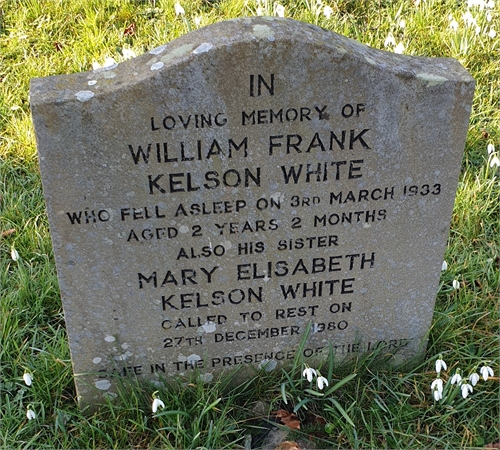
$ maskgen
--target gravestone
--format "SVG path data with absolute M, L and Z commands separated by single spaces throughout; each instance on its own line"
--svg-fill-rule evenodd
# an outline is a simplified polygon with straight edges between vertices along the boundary
M 311 330 L 301 351 L 304 357 L 321 356 L 331 343 L 336 358 L 341 359 L 377 350 L 396 355 L 401 362 L 422 352 L 431 321 L 455 195 L 475 82 L 454 59 L 409 57 L 377 50 L 315 26 L 279 18 L 245 18 L 215 24 L 188 34 L 128 62 L 94 71 L 32 80 L 31 103 L 49 220 L 78 393 L 84 405 L 101 400 L 101 395 L 114 392 L 115 374 L 153 380 L 187 374 L 196 368 L 204 379 L 240 365 L 272 370 L 292 361 L 305 332 Z

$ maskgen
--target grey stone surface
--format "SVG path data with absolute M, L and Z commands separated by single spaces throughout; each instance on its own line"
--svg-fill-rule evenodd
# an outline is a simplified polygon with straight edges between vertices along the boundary
M 244 18 L 205 27 L 115 67 L 90 72 L 31 80 L 31 103 L 52 238 L 78 391 L 83 403 L 93 403 L 115 388 L 112 372 L 151 380 L 185 374 L 197 367 L 206 379 L 226 368 L 249 364 L 269 370 L 291 361 L 308 323 L 313 325 L 303 355 L 321 354 L 331 341 L 339 359 L 381 347 L 405 360 L 422 351 L 431 320 L 450 222 L 475 82 L 456 60 L 410 57 L 383 52 L 308 24 L 277 18 Z

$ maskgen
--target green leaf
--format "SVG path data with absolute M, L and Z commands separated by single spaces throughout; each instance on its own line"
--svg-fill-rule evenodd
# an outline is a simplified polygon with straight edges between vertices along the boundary
M 358 375 L 355 373 L 353 373 L 340 381 L 333 386 L 325 392 L 326 397 L 327 396 L 334 392 L 341 387 L 350 381 Z
M 346 412 L 338 402 L 338 401 L 332 398 L 329 399 L 341 414 L 348 423 L 353 427 L 355 427 L 355 425 L 350 418 Z M 325 406 L 325 410 L 330 411 L 334 411 L 334 409 L 329 406 Z
M 318 392 L 311 389 L 305 389 L 304 392 L 305 392 L 312 395 L 319 397 L 324 397 L 325 395 L 324 393 Z
M 286 395 L 286 391 L 285 389 L 286 387 L 285 383 L 284 381 L 281 385 L 281 395 L 283 400 L 285 404 L 289 404 L 288 403 Z

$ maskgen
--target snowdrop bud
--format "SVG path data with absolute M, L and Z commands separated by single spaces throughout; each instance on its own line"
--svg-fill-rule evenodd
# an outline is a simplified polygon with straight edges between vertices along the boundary
M 440 355 L 436 361 L 435 366 L 436 372 L 439 373 L 440 373 L 441 369 L 447 370 L 447 366 L 446 364 Z
M 438 378 L 434 380 L 431 385 L 431 390 L 435 391 L 439 391 L 441 394 L 443 390 L 443 380 L 439 378 Z
M 453 19 L 450 23 L 449 26 L 449 28 L 453 30 L 453 31 L 457 31 L 459 27 L 459 25 L 457 21 Z
M 18 261 L 19 259 L 19 255 L 16 249 L 14 248 L 12 248 L 11 251 L 11 257 L 13 261 Z
M 468 394 L 473 392 L 473 389 L 471 385 L 467 383 L 465 383 L 461 385 L 461 389 L 462 397 L 465 399 L 468 395 Z
M 460 284 L 458 280 L 453 280 L 453 281 L 452 285 L 454 289 L 458 289 L 460 288 Z
M 316 372 L 314 369 L 307 367 L 306 368 L 303 372 L 303 376 L 306 377 L 309 382 L 311 382 L 313 378 L 313 376 L 316 376 Z
M 106 57 L 105 61 L 103 65 L 104 68 L 109 68 L 117 64 L 113 57 Z
M 165 408 L 165 404 L 164 403 L 161 399 L 157 398 L 156 397 L 153 401 L 152 406 L 152 412 L 155 413 L 156 413 L 159 407 L 164 408 Z
M 23 376 L 23 379 L 25 383 L 27 386 L 31 386 L 32 382 L 32 375 L 26 372 L 25 372 Z
M 479 375 L 477 373 L 473 373 L 469 375 L 469 380 L 472 386 L 475 386 L 479 380 Z
M 32 420 L 36 418 L 36 416 L 35 412 L 31 409 L 27 409 L 27 411 L 26 415 L 28 419 L 28 420 Z
M 488 378 L 494 376 L 494 373 L 491 367 L 487 366 L 483 366 L 480 370 L 480 372 L 484 380 L 487 381 Z
M 458 369 L 454 376 L 452 377 L 450 382 L 451 384 L 455 384 L 460 385 L 462 381 L 462 378 L 458 371 Z
M 318 376 L 317 381 L 317 385 L 319 390 L 321 390 L 325 387 L 323 386 L 328 386 L 328 381 L 325 377 L 321 376 Z
M 122 52 L 123 57 L 125 60 L 135 58 L 136 56 L 135 52 L 132 49 L 124 48 L 123 47 Z
M 392 34 L 393 33 L 389 33 L 384 42 L 384 46 L 387 47 L 391 46 L 395 46 L 396 44 L 395 40 Z
M 487 146 L 487 151 L 488 155 L 493 153 L 495 152 L 495 148 L 494 144 L 490 143 Z
M 279 17 L 284 17 L 285 15 L 285 7 L 282 5 L 278 3 L 275 3 L 275 14 Z
M 488 36 L 492 39 L 494 39 L 495 38 L 497 34 L 494 28 L 492 27 L 490 27 L 490 32 L 489 30 Z
M 176 2 L 174 6 L 176 16 L 180 15 L 184 15 L 185 14 L 185 10 L 184 9 L 180 4 L 179 2 Z
M 447 270 L 448 266 L 448 265 L 446 261 L 443 261 L 442 265 L 442 269 L 440 270 L 444 271 Z
M 394 52 L 395 53 L 400 54 L 404 54 L 403 53 L 405 49 L 404 44 L 401 42 L 395 47 Z

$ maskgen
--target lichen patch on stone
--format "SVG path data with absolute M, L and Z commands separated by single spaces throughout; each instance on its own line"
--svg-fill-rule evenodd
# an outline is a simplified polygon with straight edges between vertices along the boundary
M 442 84 L 447 81 L 447 79 L 443 77 L 437 75 L 426 73 L 420 73 L 416 75 L 417 78 L 425 82 L 427 85 L 429 87 Z
M 202 53 L 207 52 L 213 48 L 214 47 L 213 44 L 209 43 L 203 43 L 194 50 L 193 51 L 194 54 L 198 54 Z
M 79 100 L 80 102 L 84 102 L 88 101 L 93 98 L 95 94 L 91 91 L 80 91 L 75 94 L 75 95 L 78 101 Z

